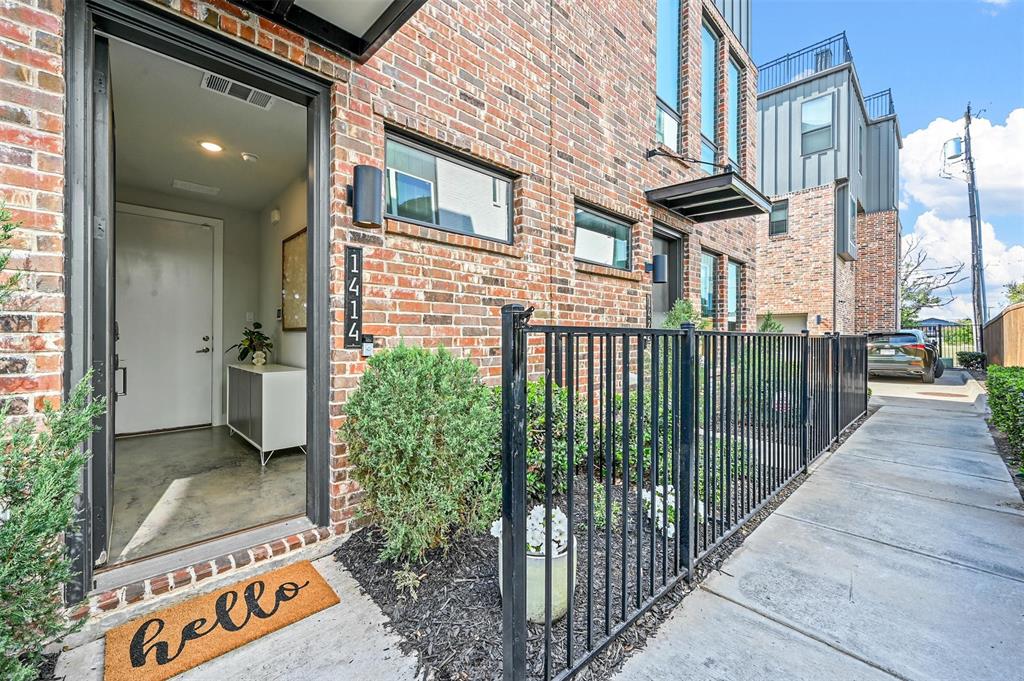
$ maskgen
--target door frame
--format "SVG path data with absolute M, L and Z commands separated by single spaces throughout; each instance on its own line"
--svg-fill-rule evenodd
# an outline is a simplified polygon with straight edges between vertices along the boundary
M 76 0 L 66 3 L 64 61 L 66 84 L 65 153 L 65 270 L 66 292 L 64 379 L 65 397 L 89 369 L 105 374 L 107 359 L 93 355 L 92 326 L 94 187 L 98 179 L 93 171 L 96 154 L 93 138 L 93 52 L 98 34 L 121 39 L 252 85 L 307 108 L 307 223 L 309 230 L 308 298 L 311 315 L 307 329 L 307 420 L 306 515 L 317 526 L 327 526 L 330 520 L 330 294 L 330 161 L 331 81 L 153 5 L 122 0 Z M 66 537 L 75 575 L 64 591 L 67 602 L 79 602 L 92 590 L 95 557 L 93 553 L 93 459 L 83 472 L 77 506 L 79 526 Z
M 213 240 L 212 297 L 212 324 L 211 400 L 210 411 L 212 426 L 224 425 L 225 419 L 224 398 L 222 394 L 224 382 L 223 293 L 223 234 L 224 224 L 222 219 L 177 211 L 157 208 L 117 200 L 115 204 L 115 212 L 122 212 L 138 216 L 182 222 L 187 224 L 211 227 Z

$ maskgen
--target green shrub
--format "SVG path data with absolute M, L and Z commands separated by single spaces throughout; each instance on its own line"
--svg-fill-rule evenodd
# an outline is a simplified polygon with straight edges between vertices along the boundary
M 711 321 L 703 318 L 699 309 L 691 300 L 685 299 L 677 299 L 667 314 L 661 325 L 664 329 L 676 329 L 680 328 L 682 324 L 688 322 L 693 323 L 697 329 L 708 329 L 711 325 Z
M 526 382 L 526 415 L 527 431 L 526 436 L 527 494 L 531 501 L 539 502 L 545 500 L 546 416 L 545 400 L 546 396 L 546 381 L 542 378 Z M 568 389 L 552 384 L 552 413 L 551 434 L 553 494 L 564 494 L 567 488 Z M 576 440 L 574 451 L 574 466 L 581 462 L 586 452 L 586 417 L 583 404 L 577 401 L 575 418 Z M 500 414 L 501 402 L 501 387 L 493 389 L 494 407 Z M 500 452 L 500 439 L 495 442 L 495 449 Z
M 782 323 L 775 318 L 769 310 L 764 316 L 758 328 L 758 332 L 765 333 L 782 333 L 784 330 Z
M 383 531 L 387 540 L 381 558 L 421 561 L 429 548 L 447 547 L 453 534 L 461 528 L 483 531 L 500 510 L 500 471 L 495 443 L 499 441 L 500 419 L 489 389 L 481 383 L 475 366 L 470 361 L 457 358 L 445 349 L 433 351 L 403 345 L 370 358 L 358 389 L 347 399 L 341 436 L 346 443 L 355 478 L 366 493 L 365 512 Z
M 44 646 L 75 629 L 64 615 L 60 594 L 62 586 L 72 578 L 71 565 L 62 537 L 75 523 L 75 500 L 79 487 L 79 476 L 88 456 L 80 446 L 93 432 L 95 419 L 103 413 L 103 401 L 89 401 L 91 376 L 86 376 L 59 408 L 46 407 L 41 430 L 30 419 L 8 419 L 7 408 L 0 409 L 0 678 L 14 680 L 35 679 Z
M 994 365 L 989 367 L 986 385 L 989 406 L 992 413 L 992 424 L 1006 435 L 1011 448 L 1018 456 L 1024 455 L 1024 367 L 1003 367 Z
M 962 367 L 974 370 L 981 370 L 985 368 L 986 364 L 986 356 L 984 352 L 966 351 L 961 351 L 956 353 L 957 363 Z

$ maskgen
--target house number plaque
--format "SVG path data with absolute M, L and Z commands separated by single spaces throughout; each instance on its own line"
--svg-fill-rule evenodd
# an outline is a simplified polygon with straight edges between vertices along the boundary
M 345 348 L 362 348 L 363 343 L 362 326 L 362 291 L 363 253 L 361 247 L 345 246 L 345 309 L 344 316 Z

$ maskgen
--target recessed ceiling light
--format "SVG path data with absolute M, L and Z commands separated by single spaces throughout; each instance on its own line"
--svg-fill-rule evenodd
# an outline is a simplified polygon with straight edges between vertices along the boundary
M 220 152 L 224 149 L 222 146 L 214 142 L 210 141 L 202 141 L 198 144 L 204 149 L 211 152 Z
M 249 162 L 255 162 L 259 160 L 259 156 L 256 154 L 248 152 L 242 152 L 241 157 L 244 161 Z

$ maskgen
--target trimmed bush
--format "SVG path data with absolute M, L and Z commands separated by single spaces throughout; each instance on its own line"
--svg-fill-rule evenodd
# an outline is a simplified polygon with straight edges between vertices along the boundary
M 366 494 L 365 513 L 384 531 L 386 542 L 381 558 L 421 562 L 428 549 L 448 546 L 453 535 L 463 527 L 482 532 L 500 511 L 500 468 L 495 443 L 500 442 L 500 418 L 490 389 L 481 384 L 475 365 L 441 348 L 436 351 L 402 345 L 371 357 L 357 390 L 348 398 L 344 410 L 347 417 L 340 434 L 347 445 L 354 476 Z
M 962 367 L 974 370 L 981 370 L 985 369 L 986 363 L 986 356 L 984 352 L 966 351 L 961 351 L 956 353 L 957 363 Z
M 992 424 L 1006 435 L 1012 450 L 1019 455 L 1024 454 L 1024 367 L 1004 367 L 992 365 L 988 370 L 986 385 L 989 406 L 992 413 Z
M 37 430 L 35 421 L 27 419 L 9 419 L 6 406 L 0 410 L 0 678 L 15 681 L 35 679 L 44 646 L 73 630 L 78 626 L 65 618 L 60 595 L 62 587 L 72 578 L 72 565 L 61 536 L 75 525 L 75 498 L 78 492 L 79 476 L 88 456 L 80 446 L 94 431 L 94 420 L 104 412 L 104 402 L 90 400 L 91 376 L 87 375 L 75 388 L 67 401 L 58 408 L 45 407 L 42 429 Z

